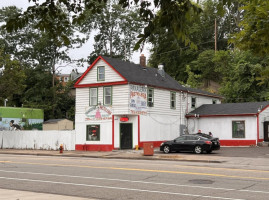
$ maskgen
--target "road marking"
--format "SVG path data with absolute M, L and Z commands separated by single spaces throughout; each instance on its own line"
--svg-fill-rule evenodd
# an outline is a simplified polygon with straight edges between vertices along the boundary
M 208 176 L 218 177 L 233 178 L 243 179 L 258 180 L 269 180 L 269 178 L 263 177 L 251 177 L 228 175 L 219 174 L 205 173 L 192 172 L 176 171 L 160 170 L 146 169 L 130 168 L 112 167 L 101 167 L 97 166 L 79 165 L 61 164 L 55 164 L 41 163 L 23 162 L 18 162 L 10 161 L 10 163 L 22 164 L 33 165 L 50 166 L 69 167 L 85 168 L 98 169 L 104 169 L 119 170 L 132 171 L 151 172 L 160 173 L 179 174 L 191 175 Z
M 136 181 L 124 179 L 113 179 L 109 178 L 91 177 L 80 176 L 70 175 L 52 174 L 42 173 L 28 172 L 12 171 L 0 170 L 0 172 L 9 173 L 25 174 L 38 175 L 50 176 L 57 177 L 65 177 L 72 178 L 89 179 L 100 180 L 113 181 L 126 182 L 133 183 L 150 184 L 155 185 L 159 185 L 172 186 L 183 187 L 198 188 L 203 189 L 222 190 L 228 191 L 245 192 L 258 193 L 269 194 L 269 192 L 267 191 L 250 190 L 240 189 L 222 188 L 214 187 L 202 186 L 186 185 L 176 184 L 155 182 L 145 181 Z
M 11 161 L 0 161 L 0 163 L 9 163 L 13 161 Z
M 230 200 L 245 200 L 243 199 L 239 199 L 222 197 L 214 196 L 198 195 L 194 194 L 182 193 L 168 192 L 152 190 L 146 190 L 130 188 L 117 187 L 107 186 L 94 185 L 86 184 L 71 183 L 65 182 L 47 181 L 43 180 L 31 179 L 10 178 L 6 177 L 0 177 L 0 179 L 11 180 L 23 181 L 36 182 L 44 183 L 57 184 L 69 185 L 80 186 L 90 187 L 103 188 L 110 189 L 123 190 L 132 191 L 145 192 L 152 193 L 167 194 L 172 195 L 187 196 L 205 198 L 217 199 Z
M 193 168 L 215 170 L 235 171 L 256 172 L 269 173 L 269 170 L 265 170 L 247 169 L 230 168 L 212 167 L 201 166 L 185 165 L 171 165 L 171 166 L 187 168 Z M 71 160 L 73 161 L 75 159 L 83 159 L 83 161 L 91 162 L 91 161 L 103 163 L 105 162 L 106 163 L 111 161 L 113 159 L 109 159 L 109 161 L 105 160 L 97 160 L 100 158 L 92 159 L 91 159 L 83 157 L 71 157 L 73 158 L 67 157 L 52 157 L 44 155 L 40 155 L 42 156 L 32 158 L 31 160 L 60 160 L 58 159 L 67 160 Z M 148 163 L 155 166 L 157 165 L 161 166 L 165 165 L 166 167 L 166 164 L 157 163 L 151 164 L 153 163 Z M 25 156 L 29 156 L 31 159 L 32 155 L 23 155 L 19 157 L 18 157 L 15 155 L 13 156 L 21 159 L 25 159 L 20 157 Z M 120 161 L 122 162 L 116 162 L 121 164 L 124 163 L 130 164 L 130 162 Z M 135 163 L 137 164 L 144 165 L 143 163 Z M 10 161 L 1 161 L 4 162 L 12 162 Z M 7 155 L 5 154 L 0 154 L 1 155 Z M 46 158 L 41 158 L 44 157 Z M 116 157 L 115 159 L 117 160 Z M 48 158 L 50 159 L 47 159 Z

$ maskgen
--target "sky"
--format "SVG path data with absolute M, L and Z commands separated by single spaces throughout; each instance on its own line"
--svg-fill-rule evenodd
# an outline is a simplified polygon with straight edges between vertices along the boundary
M 73 59 L 87 58 L 87 57 L 93 50 L 94 39 L 94 35 L 92 34 L 88 42 L 83 45 L 82 47 L 74 49 L 69 51 L 69 56 Z M 29 5 L 31 5 L 28 0 L 0 0 L 0 8 L 8 6 L 15 6 L 24 10 L 26 10 Z M 133 57 L 132 55 L 131 61 L 137 64 L 139 64 L 139 58 L 141 54 L 144 54 L 147 58 L 148 59 L 150 54 L 149 51 L 148 47 L 146 44 L 142 52 L 138 51 L 134 52 Z M 74 67 L 71 66 L 76 66 L 75 62 L 74 65 L 72 65 L 65 67 L 59 67 L 58 69 L 58 73 L 65 74 L 67 74 L 71 72 Z M 87 69 L 88 65 L 88 64 L 84 63 L 86 64 L 82 67 L 77 68 L 78 72 L 82 73 Z

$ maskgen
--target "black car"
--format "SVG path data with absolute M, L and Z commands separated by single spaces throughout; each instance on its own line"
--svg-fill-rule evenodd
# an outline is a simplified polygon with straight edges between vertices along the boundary
M 205 152 L 210 153 L 214 150 L 219 150 L 220 148 L 220 143 L 218 138 L 215 138 L 203 133 L 199 133 L 197 134 L 193 134 L 183 135 L 173 140 L 162 143 L 160 147 L 160 151 L 162 151 L 165 153 L 169 153 L 174 151 L 178 152 L 183 151 L 189 151 L 194 152 L 198 154 Z

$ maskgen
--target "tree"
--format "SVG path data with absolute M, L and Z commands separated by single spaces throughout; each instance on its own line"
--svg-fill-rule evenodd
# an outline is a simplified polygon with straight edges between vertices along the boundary
M 137 9 L 132 10 L 124 9 L 116 3 L 118 1 L 112 1 L 104 5 L 103 13 L 92 14 L 88 11 L 85 11 L 88 13 L 84 23 L 82 25 L 82 31 L 87 34 L 90 34 L 92 27 L 99 32 L 94 36 L 95 41 L 94 46 L 94 50 L 89 57 L 91 63 L 100 55 L 106 55 L 111 57 L 115 57 L 126 60 L 129 60 L 133 52 L 134 47 L 137 40 L 137 36 L 143 27 L 143 23 L 139 17 Z
M 225 50 L 230 48 L 228 45 L 228 40 L 229 34 L 238 31 L 238 22 L 241 18 L 241 13 L 237 9 L 240 5 L 238 1 L 233 1 L 229 7 L 226 4 L 222 9 L 226 13 L 218 13 L 218 9 L 219 3 L 212 0 L 205 0 L 201 4 L 202 11 L 199 16 L 193 16 L 191 21 L 185 24 L 185 31 L 187 32 L 192 43 L 196 44 L 196 48 L 191 48 L 191 46 L 187 46 L 181 40 L 176 37 L 171 29 L 167 29 L 161 26 L 153 32 L 149 38 L 149 42 L 152 44 L 151 55 L 149 62 L 150 66 L 157 67 L 158 64 L 163 63 L 165 66 L 165 71 L 177 80 L 179 81 L 186 82 L 188 77 L 186 69 L 186 65 L 193 66 L 190 63 L 195 60 L 202 51 L 214 49 L 215 35 L 214 28 L 215 30 L 215 19 L 217 19 L 218 25 L 218 37 L 217 42 L 218 50 Z
M 1 105 L 4 100 L 4 99 L 8 99 L 9 103 L 13 106 L 13 105 L 18 106 L 19 102 L 18 97 L 22 95 L 26 86 L 26 78 L 23 67 L 22 66 L 17 60 L 12 60 L 9 55 L 4 55 L 2 50 L 0 50 L 0 67 L 1 65 L 0 72 L 0 89 L 1 93 L 0 95 L 0 99 Z
M 100 4 L 100 2 L 107 2 L 107 0 L 83 0 L 85 1 L 77 0 L 46 0 L 41 3 L 37 0 L 29 0 L 35 3 L 33 6 L 28 7 L 27 11 L 14 17 L 8 21 L 5 27 L 8 31 L 12 31 L 20 29 L 28 24 L 30 20 L 37 19 L 39 20 L 35 27 L 46 32 L 51 36 L 55 35 L 58 36 L 59 40 L 67 44 L 70 42 L 70 37 L 64 31 L 75 24 L 80 24 L 86 17 L 84 10 L 90 10 L 93 14 L 97 13 L 101 13 L 103 8 Z M 147 25 L 139 36 L 139 40 L 134 49 L 138 49 L 140 45 L 144 43 L 146 40 L 157 27 L 155 25 L 155 20 L 159 21 L 161 27 L 171 28 L 176 36 L 184 41 L 184 42 L 189 43 L 190 41 L 185 31 L 185 23 L 190 20 L 192 16 L 201 11 L 199 7 L 198 7 L 189 0 L 156 0 L 152 2 L 148 1 L 130 0 L 120 0 L 118 4 L 125 8 L 134 5 L 139 5 L 139 11 L 140 15 Z M 152 9 L 152 3 L 155 8 L 161 10 L 161 14 L 157 16 L 154 9 Z M 72 17 L 70 22 L 69 17 L 62 12 L 64 8 Z M 227 3 L 227 0 L 223 1 Z
M 269 39 L 269 20 L 268 22 L 269 14 L 269 1 L 259 0 L 245 0 L 247 1 L 242 1 L 245 5 L 241 8 L 244 12 L 244 16 L 242 22 L 240 23 L 241 31 L 233 36 L 235 37 L 230 41 L 234 42 L 237 47 L 244 50 L 250 50 L 257 55 L 263 56 L 268 55 L 269 51 L 269 47 L 268 43 Z

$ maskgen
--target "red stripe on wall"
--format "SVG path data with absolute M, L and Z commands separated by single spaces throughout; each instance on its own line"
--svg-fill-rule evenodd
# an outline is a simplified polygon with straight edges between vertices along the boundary
M 75 146 L 75 150 L 80 151 L 112 151 L 114 147 L 112 145 L 108 144 L 99 145 L 87 144 L 76 144 Z
M 220 140 L 221 147 L 222 146 L 247 146 L 256 145 L 256 140 Z

